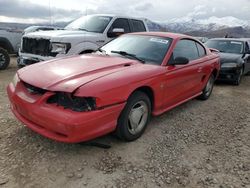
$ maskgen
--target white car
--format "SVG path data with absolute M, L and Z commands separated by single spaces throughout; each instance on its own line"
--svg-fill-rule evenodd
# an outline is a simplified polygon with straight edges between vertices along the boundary
M 49 60 L 56 57 L 61 57 L 78 54 L 90 53 L 96 50 L 114 38 L 124 33 L 135 32 L 141 32 L 148 31 L 147 25 L 143 19 L 140 19 L 128 17 L 111 15 L 101 15 L 90 15 L 81 17 L 68 25 L 62 30 L 48 31 L 44 31 L 29 33 L 24 35 L 22 39 L 21 46 L 19 53 L 18 66 L 20 67 L 46 60 Z

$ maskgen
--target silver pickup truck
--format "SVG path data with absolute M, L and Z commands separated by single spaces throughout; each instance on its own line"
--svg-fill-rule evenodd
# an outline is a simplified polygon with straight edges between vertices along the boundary
M 7 68 L 9 64 L 10 60 L 10 58 L 9 54 L 17 54 L 20 46 L 22 34 L 22 32 L 20 31 L 9 29 L 4 28 L 0 28 L 0 70 L 3 70 Z

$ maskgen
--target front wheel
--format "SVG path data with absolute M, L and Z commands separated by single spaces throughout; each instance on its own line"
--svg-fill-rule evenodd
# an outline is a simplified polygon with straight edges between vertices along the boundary
M 142 135 L 145 130 L 151 115 L 151 103 L 149 98 L 145 93 L 138 91 L 137 91 L 130 96 L 125 107 L 122 112 L 118 120 L 118 124 L 115 133 L 120 139 L 127 141 L 133 141 L 137 139 Z
M 8 52 L 4 49 L 0 47 L 0 70 L 3 70 L 7 68 L 10 62 L 10 58 Z
M 207 82 L 207 83 L 205 87 L 202 91 L 202 94 L 197 98 L 203 100 L 207 100 L 210 96 L 212 92 L 215 80 L 214 75 L 212 74 Z

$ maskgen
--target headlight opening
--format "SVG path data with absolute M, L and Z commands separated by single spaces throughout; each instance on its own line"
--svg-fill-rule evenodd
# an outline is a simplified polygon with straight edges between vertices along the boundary
M 69 43 L 51 43 L 51 53 L 57 53 L 66 54 L 69 50 L 71 48 L 71 44 Z
M 12 84 L 14 85 L 14 89 L 15 88 L 17 84 L 20 80 L 18 76 L 18 74 L 15 74 L 14 78 L 13 76 Z
M 72 111 L 81 112 L 91 111 L 96 109 L 96 102 L 95 98 L 91 97 L 83 97 L 73 96 L 72 94 L 68 93 L 61 92 L 57 92 L 56 94 L 50 97 L 47 101 L 47 103 L 52 104 L 56 104 L 56 105 L 64 107 L 64 109 L 71 109 Z

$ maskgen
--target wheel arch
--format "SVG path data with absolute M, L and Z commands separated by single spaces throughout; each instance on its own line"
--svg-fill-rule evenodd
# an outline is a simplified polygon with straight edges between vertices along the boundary
M 7 50 L 8 53 L 13 53 L 14 51 L 14 50 L 11 44 L 8 39 L 4 38 L 5 37 L 0 37 L 0 47 L 5 48 L 3 49 Z
M 242 64 L 243 74 L 245 73 L 245 63 Z
M 86 49 L 88 50 L 84 50 L 79 53 L 80 54 L 85 54 L 94 52 L 94 50 L 90 49 Z
M 214 77 L 216 79 L 218 75 L 219 71 L 216 69 L 215 68 L 212 72 L 212 74 Z
M 131 92 L 128 98 L 134 93 L 138 91 L 145 93 L 149 98 L 151 103 L 151 109 L 153 112 L 155 100 L 155 97 L 153 89 L 149 86 L 141 86 L 137 88 Z

